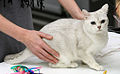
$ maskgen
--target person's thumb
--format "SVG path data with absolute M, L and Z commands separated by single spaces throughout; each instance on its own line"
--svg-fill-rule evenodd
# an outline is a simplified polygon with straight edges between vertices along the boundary
M 53 36 L 52 36 L 48 34 L 46 34 L 42 32 L 38 32 L 40 36 L 40 37 L 45 38 L 49 40 L 53 39 Z

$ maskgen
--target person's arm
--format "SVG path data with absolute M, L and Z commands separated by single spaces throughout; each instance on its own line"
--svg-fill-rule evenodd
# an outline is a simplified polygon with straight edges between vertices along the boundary
M 23 39 L 21 38 L 25 38 L 20 36 L 20 35 L 25 36 L 25 34 L 27 31 L 27 30 L 20 27 L 16 25 L 9 21 L 0 14 L 0 31 L 1 31 L 10 36 L 16 39 L 17 40 L 22 41 Z
M 73 18 L 78 19 L 84 19 L 85 18 L 80 9 L 76 3 L 75 0 L 58 0 L 63 7 L 68 11 Z
M 119 18 L 120 18 L 120 1 L 117 0 L 116 3 L 116 12 Z
M 52 36 L 51 36 L 47 34 L 42 33 L 42 32 L 32 30 L 28 30 L 20 27 L 11 22 L 4 17 L 0 14 L 0 31 L 3 32 L 8 35 L 23 43 L 28 47 L 26 48 L 29 48 L 32 52 L 33 53 L 41 59 L 45 61 L 53 63 L 57 63 L 59 61 L 53 56 L 51 55 L 59 56 L 59 54 L 54 50 L 47 45 L 41 38 L 45 38 L 50 40 L 51 38 L 52 40 Z M 50 53 L 53 55 L 48 54 Z

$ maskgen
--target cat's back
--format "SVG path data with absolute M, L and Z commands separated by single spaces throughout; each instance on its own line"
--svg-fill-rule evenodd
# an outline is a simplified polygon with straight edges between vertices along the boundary
M 73 29 L 73 27 L 74 27 L 76 22 L 81 20 L 73 19 L 68 18 L 70 19 L 59 19 L 55 21 L 50 23 L 43 27 L 40 31 L 44 32 L 51 31 L 55 31 L 67 29 Z

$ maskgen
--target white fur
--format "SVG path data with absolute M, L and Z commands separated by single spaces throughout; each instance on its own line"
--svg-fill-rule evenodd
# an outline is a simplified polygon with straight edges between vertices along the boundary
M 85 63 L 91 68 L 95 69 L 96 70 L 103 70 L 103 67 L 96 62 L 94 58 L 95 54 L 105 47 L 106 43 L 107 45 L 108 37 L 108 33 L 107 29 L 108 23 L 107 13 L 108 9 L 108 5 L 106 3 L 100 10 L 93 12 L 88 12 L 85 10 L 83 10 L 83 13 L 88 15 L 85 20 L 67 19 L 61 19 L 51 23 L 42 28 L 40 31 L 51 35 L 53 36 L 53 40 L 49 40 L 43 39 L 44 41 L 54 49 L 60 53 L 59 62 L 56 64 L 49 63 L 49 66 L 52 67 L 76 67 L 79 65 L 74 61 L 80 60 Z M 14 64 L 15 63 L 19 63 L 26 59 L 27 58 L 33 55 L 30 50 L 26 48 L 25 50 L 17 54 L 11 55 L 6 56 L 5 61 L 5 62 Z M 95 21 L 96 23 L 96 25 L 92 25 L 91 22 L 91 21 Z M 101 20 L 105 19 L 105 23 L 101 23 Z M 96 27 L 101 26 L 101 28 L 100 29 Z

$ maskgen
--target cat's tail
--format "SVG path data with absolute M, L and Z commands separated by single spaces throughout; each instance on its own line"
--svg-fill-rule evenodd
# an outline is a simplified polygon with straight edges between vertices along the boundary
M 5 57 L 4 62 L 11 64 L 15 64 L 23 62 L 24 60 L 34 55 L 32 53 L 29 49 L 26 48 L 26 49 L 20 52 L 20 53 L 8 55 Z

